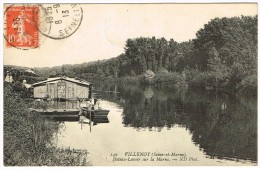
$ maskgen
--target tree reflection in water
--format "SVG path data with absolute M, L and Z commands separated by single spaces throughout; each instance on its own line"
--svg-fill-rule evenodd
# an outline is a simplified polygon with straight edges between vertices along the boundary
M 102 93 L 102 98 L 117 103 L 123 107 L 122 123 L 127 127 L 132 127 L 138 130 L 145 129 L 161 131 L 162 128 L 172 128 L 175 126 L 181 126 L 187 128 L 192 134 L 192 141 L 196 144 L 211 158 L 241 159 L 255 161 L 257 160 L 257 103 L 256 99 L 252 99 L 241 97 L 214 95 L 197 90 L 188 90 L 187 88 L 179 89 L 169 88 L 165 89 L 152 87 L 126 86 L 120 86 L 118 85 L 116 89 L 118 93 Z M 98 87 L 99 91 L 112 91 L 116 88 L 113 85 L 103 84 L 103 86 Z

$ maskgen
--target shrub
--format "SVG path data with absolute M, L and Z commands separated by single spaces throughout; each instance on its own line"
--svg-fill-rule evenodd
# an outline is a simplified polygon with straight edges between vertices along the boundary
M 197 70 L 185 70 L 186 78 L 187 83 L 189 87 L 194 87 L 199 88 L 206 89 L 207 82 L 208 76 L 209 75 L 205 72 L 201 72 Z
M 162 72 L 164 73 L 157 74 L 152 82 L 153 83 L 157 85 L 158 86 L 173 86 L 177 88 L 181 87 L 182 86 L 187 86 L 187 84 L 185 78 L 180 74 L 176 72 L 170 73 Z
M 237 85 L 238 92 L 239 91 L 241 93 L 242 93 L 250 95 L 257 96 L 257 75 L 251 75 L 246 77 Z
M 51 140 L 54 133 L 57 133 L 59 128 L 59 123 L 44 119 L 36 113 L 27 111 L 33 101 L 29 100 L 25 100 L 21 98 L 21 94 L 14 89 L 11 84 L 6 83 L 4 87 L 4 166 L 36 166 L 47 165 L 51 166 L 62 165 L 72 165 L 76 166 L 81 165 L 88 165 L 88 162 L 86 160 L 87 154 L 83 152 L 80 154 L 71 154 L 74 150 L 61 150 L 52 146 Z

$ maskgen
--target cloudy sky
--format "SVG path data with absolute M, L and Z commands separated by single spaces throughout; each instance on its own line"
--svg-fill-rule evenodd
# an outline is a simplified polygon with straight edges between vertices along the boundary
M 70 37 L 60 40 L 54 40 L 42 35 L 40 37 L 40 47 L 36 49 L 25 50 L 21 50 L 14 48 L 4 48 L 4 64 L 18 65 L 23 66 L 34 67 L 55 66 L 65 64 L 77 64 L 90 61 L 101 60 L 115 57 L 124 52 L 124 46 L 125 42 L 128 38 L 145 37 L 150 37 L 154 36 L 158 38 L 163 37 L 167 39 L 173 38 L 177 42 L 187 41 L 196 37 L 196 32 L 212 19 L 216 17 L 231 17 L 235 16 L 248 15 L 252 16 L 257 14 L 257 4 L 81 4 L 83 11 L 83 19 L 81 24 L 77 31 Z

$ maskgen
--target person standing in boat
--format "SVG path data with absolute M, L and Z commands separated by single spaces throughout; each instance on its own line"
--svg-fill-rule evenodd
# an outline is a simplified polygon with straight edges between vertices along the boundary
M 47 112 L 48 107 L 48 103 L 47 99 L 42 99 L 41 102 L 42 107 L 44 112 Z
M 91 99 L 88 99 L 87 102 L 87 107 L 89 112 L 91 112 L 92 108 L 93 104 L 92 106 L 92 102 Z
M 81 116 L 83 112 L 84 106 L 86 108 L 87 107 L 87 103 L 86 103 L 85 99 L 83 99 L 80 104 L 80 109 L 79 116 Z
M 93 105 L 91 99 L 87 99 L 87 112 L 89 116 L 89 119 L 92 120 L 92 111 L 93 107 L 92 109 Z
M 98 99 L 94 99 L 96 100 L 94 106 L 94 110 L 99 110 L 99 108 L 100 100 Z

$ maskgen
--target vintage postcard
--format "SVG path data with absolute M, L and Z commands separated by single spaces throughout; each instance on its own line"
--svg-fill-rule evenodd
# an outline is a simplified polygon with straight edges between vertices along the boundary
M 240 3 L 155 3 L 99 4 L 83 3 L 79 4 L 65 3 L 27 3 L 3 4 L 3 11 L 3 132 L 3 167 L 22 166 L 182 166 L 258 166 L 257 140 L 258 136 L 257 119 L 257 83 L 258 7 L 257 3 Z

